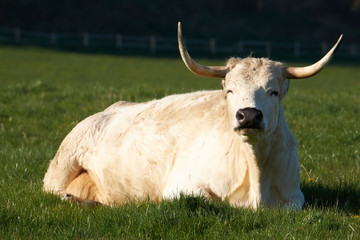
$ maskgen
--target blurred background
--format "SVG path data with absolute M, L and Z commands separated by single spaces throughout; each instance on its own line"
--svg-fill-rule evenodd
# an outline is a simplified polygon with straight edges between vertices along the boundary
M 192 46 L 192 51 L 208 52 L 212 54 L 247 53 L 251 50 L 262 55 L 270 55 L 281 52 L 295 56 L 311 54 L 323 54 L 332 46 L 342 32 L 344 36 L 344 42 L 340 55 L 360 56 L 360 0 L 304 0 L 300 1 L 272 0 L 230 0 L 224 1 L 206 0 L 184 0 L 180 1 L 166 0 L 149 1 L 145 0 L 104 0 L 100 1 L 92 0 L 16 0 L 0 0 L 0 41 L 8 43 L 46 45 L 61 47 L 78 47 L 128 49 L 128 51 L 160 52 L 165 51 L 176 52 L 176 30 L 178 20 L 183 23 L 184 36 Z

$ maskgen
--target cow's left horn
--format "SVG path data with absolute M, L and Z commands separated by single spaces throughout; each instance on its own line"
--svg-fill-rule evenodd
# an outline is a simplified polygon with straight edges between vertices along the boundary
M 179 50 L 182 58 L 185 64 L 189 70 L 195 74 L 200 75 L 198 76 L 217 78 L 224 78 L 229 71 L 230 70 L 226 67 L 222 66 L 205 66 L 198 63 L 194 60 L 191 57 L 188 52 L 184 43 L 181 26 L 181 24 L 179 21 L 178 26 L 178 38 Z
M 303 67 L 289 67 L 285 68 L 284 73 L 285 77 L 291 79 L 298 79 L 311 77 L 321 71 L 324 66 L 330 61 L 335 51 L 336 51 L 342 40 L 343 35 L 341 35 L 338 40 L 337 42 L 332 48 L 322 59 L 315 63 L 309 66 Z

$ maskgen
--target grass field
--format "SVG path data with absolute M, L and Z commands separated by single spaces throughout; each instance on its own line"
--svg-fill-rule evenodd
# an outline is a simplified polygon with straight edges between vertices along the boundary
M 104 109 L 117 100 L 143 101 L 162 97 L 169 94 L 206 89 L 220 88 L 220 81 L 196 77 L 189 72 L 179 58 L 156 58 L 124 57 L 95 54 L 77 54 L 28 47 L 18 48 L 0 46 L 0 239 L 96 239 L 100 238 L 133 239 L 235 239 L 239 238 L 292 239 L 360 239 L 360 66 L 349 64 L 336 64 L 336 55 L 333 63 L 315 77 L 304 80 L 292 80 L 289 93 L 284 102 L 288 122 L 298 142 L 301 184 L 306 200 L 305 208 L 298 212 L 281 210 L 274 208 L 262 208 L 257 211 L 233 208 L 224 203 L 214 203 L 198 197 L 186 197 L 157 204 L 146 202 L 110 208 L 104 207 L 88 208 L 62 201 L 57 197 L 42 192 L 42 180 L 50 160 L 54 155 L 61 141 L 76 124 L 86 117 Z M 200 63 L 216 65 L 223 61 L 201 59 Z

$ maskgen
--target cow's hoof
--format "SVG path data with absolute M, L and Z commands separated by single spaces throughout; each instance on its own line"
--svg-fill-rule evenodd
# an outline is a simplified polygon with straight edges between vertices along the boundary
M 105 205 L 101 203 L 93 200 L 82 200 L 77 198 L 73 195 L 69 193 L 66 193 L 61 196 L 61 200 L 68 201 L 76 203 L 79 203 L 80 205 L 92 208 L 98 206 L 103 206 Z
M 72 194 L 66 193 L 61 196 L 61 200 L 74 202 L 77 200 L 75 198 Z
M 101 203 L 93 200 L 82 200 L 84 201 L 80 201 L 80 203 L 83 207 L 84 206 L 88 207 L 93 208 L 97 206 L 105 206 Z

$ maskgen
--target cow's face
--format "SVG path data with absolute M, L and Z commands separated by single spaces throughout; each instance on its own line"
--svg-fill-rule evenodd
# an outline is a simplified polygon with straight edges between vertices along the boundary
M 229 116 L 233 130 L 241 136 L 251 140 L 257 140 L 265 136 L 274 131 L 278 123 L 279 117 L 281 110 L 281 104 L 282 100 L 286 94 L 289 86 L 289 80 L 283 76 L 283 66 L 279 63 L 267 59 L 249 58 L 241 59 L 231 58 L 227 65 L 230 70 L 223 81 L 223 90 L 228 103 Z

